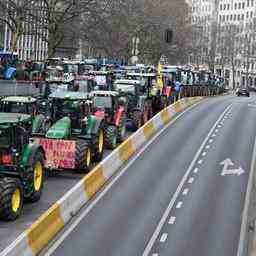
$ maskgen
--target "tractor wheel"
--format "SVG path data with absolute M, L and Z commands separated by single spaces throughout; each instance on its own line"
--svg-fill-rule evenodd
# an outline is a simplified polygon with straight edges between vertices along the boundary
M 12 221 L 16 219 L 20 216 L 22 210 L 23 204 L 23 191 L 21 183 L 19 179 L 15 178 L 4 178 L 0 180 L 0 218 L 7 220 Z
M 112 150 L 116 148 L 117 146 L 117 142 L 118 132 L 116 126 L 108 126 L 105 130 L 105 134 L 106 138 L 105 143 L 107 148 Z
M 94 155 L 94 159 L 96 162 L 100 162 L 102 160 L 104 152 L 105 135 L 103 128 L 100 128 L 98 134 L 97 133 L 96 144 L 96 151 Z
M 141 127 L 142 123 L 141 116 L 141 112 L 139 111 L 135 111 L 132 113 L 132 117 L 133 129 L 132 127 L 133 131 L 135 131 Z
M 77 141 L 76 144 L 76 152 L 75 165 L 79 172 L 85 173 L 89 172 L 92 164 L 92 152 L 90 147 L 86 142 L 82 141 Z
M 118 128 L 118 135 L 117 139 L 119 143 L 120 141 L 120 143 L 124 141 L 125 140 L 126 132 L 126 117 L 124 116 L 123 115 L 120 122 L 120 126 Z
M 32 192 L 28 198 L 29 201 L 31 202 L 35 202 L 39 201 L 42 193 L 44 182 L 45 174 L 44 161 L 44 157 L 41 151 L 38 151 L 33 160 L 32 161 L 33 178 L 31 179 L 32 183 Z

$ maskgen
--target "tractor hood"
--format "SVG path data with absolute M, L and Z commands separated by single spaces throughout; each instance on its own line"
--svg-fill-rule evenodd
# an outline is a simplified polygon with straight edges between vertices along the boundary
M 58 121 L 50 128 L 46 134 L 46 138 L 57 139 L 68 139 L 69 135 L 70 135 L 71 127 L 71 121 L 69 117 L 64 117 Z

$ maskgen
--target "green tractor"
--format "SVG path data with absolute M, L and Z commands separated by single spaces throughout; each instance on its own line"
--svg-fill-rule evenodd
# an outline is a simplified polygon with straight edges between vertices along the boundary
M 32 128 L 32 116 L 24 114 L 14 113 L 4 113 L 0 112 L 0 218 L 6 220 L 15 220 L 20 216 L 24 201 L 36 202 L 40 199 L 43 188 L 45 171 L 44 166 L 44 159 L 45 157 L 43 148 L 39 145 L 30 143 L 29 139 Z
M 91 104 L 89 93 L 73 92 L 57 91 L 49 96 L 51 101 L 51 113 L 50 120 L 52 121 L 52 125 L 43 137 L 34 138 L 34 141 L 42 145 L 46 153 L 46 168 L 57 170 L 70 169 L 75 169 L 85 173 L 89 171 L 91 168 L 93 161 L 97 162 L 102 160 L 104 151 L 104 143 L 105 139 L 104 130 L 104 117 L 97 117 L 91 114 Z
M 0 101 L 0 110 L 1 112 L 10 113 L 19 113 L 31 115 L 33 120 L 32 123 L 32 134 L 44 134 L 49 128 L 50 124 L 49 120 L 46 116 L 49 111 L 49 102 L 45 100 L 41 99 L 37 99 L 30 96 L 10 96 L 6 97 L 3 97 Z

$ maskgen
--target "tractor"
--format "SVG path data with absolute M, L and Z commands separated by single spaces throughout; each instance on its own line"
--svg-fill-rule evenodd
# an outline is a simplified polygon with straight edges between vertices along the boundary
M 96 84 L 94 89 L 97 90 L 101 90 L 105 91 L 110 90 L 110 92 L 113 88 L 114 77 L 114 73 L 111 71 L 90 71 L 88 74 L 91 76 L 93 76 Z
M 126 111 L 129 119 L 131 120 L 132 124 L 132 130 L 135 131 L 138 129 L 152 117 L 152 107 L 151 102 L 147 95 L 145 86 L 142 86 L 141 81 L 137 80 L 116 80 L 114 84 L 115 90 L 119 92 L 119 94 L 125 98 L 126 100 Z
M 104 119 L 91 114 L 91 103 L 89 94 L 86 93 L 76 92 L 56 91 L 49 96 L 51 103 L 51 111 L 50 118 L 52 125 L 48 130 L 45 135 L 34 138 L 34 141 L 42 145 L 46 153 L 46 167 L 50 169 L 76 169 L 81 172 L 88 172 L 92 165 L 93 160 L 97 162 L 103 158 L 104 148 Z
M 157 74 L 155 73 L 127 73 L 127 78 L 130 79 L 135 80 L 139 80 L 141 84 L 144 89 L 144 95 L 147 96 L 147 100 L 148 102 L 149 100 L 152 107 L 153 116 L 154 115 L 156 114 L 167 106 L 167 97 L 164 93 L 163 95 L 163 90 L 158 87 L 157 82 Z
M 15 220 L 20 216 L 24 201 L 36 202 L 40 199 L 43 188 L 45 172 L 44 164 L 45 156 L 42 146 L 36 143 L 32 144 L 29 139 L 32 129 L 32 116 L 18 113 L 4 113 L 0 112 L 0 218 L 7 220 Z
M 112 91 L 95 91 L 90 95 L 92 95 L 93 107 L 94 116 L 104 119 L 105 128 L 104 126 L 105 134 L 105 144 L 108 149 L 115 149 L 117 145 L 117 142 L 122 142 L 125 140 L 126 130 L 126 113 L 125 104 L 122 98 L 120 97 L 118 92 Z
M 7 96 L 9 97 L 5 97 L 0 100 L 0 110 L 1 112 L 10 113 L 18 113 L 27 114 L 32 116 L 32 134 L 45 133 L 49 128 L 50 123 L 48 118 L 47 117 L 47 113 L 49 110 L 49 102 L 42 99 L 37 99 L 30 96 Z

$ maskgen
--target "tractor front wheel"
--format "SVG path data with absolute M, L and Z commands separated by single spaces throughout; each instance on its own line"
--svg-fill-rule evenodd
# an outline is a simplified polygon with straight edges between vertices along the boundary
M 134 111 L 132 114 L 133 132 L 134 131 L 135 131 L 141 127 L 142 123 L 141 112 L 139 111 Z
M 21 183 L 19 179 L 15 178 L 9 178 L 7 177 L 0 180 L 0 218 L 4 219 L 5 220 L 12 221 L 18 218 L 21 214 L 22 209 L 23 205 L 23 191 Z
M 40 151 L 38 151 L 32 161 L 33 178 L 31 179 L 32 181 L 32 190 L 28 199 L 31 202 L 35 202 L 39 201 L 42 193 L 44 182 L 45 177 L 44 158 L 43 153 Z
M 107 148 L 112 150 L 116 148 L 117 146 L 117 140 L 118 132 L 116 127 L 114 126 L 108 126 L 105 130 L 106 138 L 105 143 Z
M 77 141 L 76 144 L 76 158 L 75 162 L 76 168 L 80 171 L 78 172 L 87 173 L 90 171 L 92 164 L 92 153 L 91 148 L 86 142 L 82 141 Z
M 96 162 L 100 162 L 102 160 L 104 152 L 105 135 L 103 128 L 100 128 L 97 135 L 96 143 L 95 147 L 96 145 L 96 151 L 94 155 L 94 159 Z

